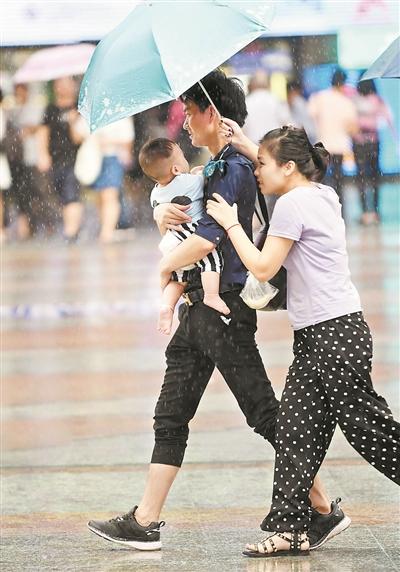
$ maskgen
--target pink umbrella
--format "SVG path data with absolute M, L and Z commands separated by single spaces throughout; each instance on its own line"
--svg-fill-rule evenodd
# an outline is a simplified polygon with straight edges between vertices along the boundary
M 59 46 L 39 50 L 30 56 L 14 76 L 14 83 L 25 83 L 37 81 L 47 81 L 62 77 L 83 74 L 86 70 L 95 48 L 92 44 L 77 44 L 73 45 Z

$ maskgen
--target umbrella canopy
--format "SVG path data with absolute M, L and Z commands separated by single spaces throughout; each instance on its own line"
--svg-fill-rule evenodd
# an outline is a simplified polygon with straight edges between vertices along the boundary
M 362 76 L 362 80 L 381 78 L 400 78 L 400 36 L 391 43 L 391 44 L 378 58 L 368 69 Z
M 88 122 L 92 131 L 114 121 L 177 98 L 207 74 L 249 43 L 266 32 L 273 16 L 274 2 L 269 0 L 255 1 L 201 0 L 194 2 L 171 0 L 164 2 L 147 2 L 139 4 L 124 21 L 100 42 L 94 53 L 81 85 L 79 101 L 79 110 Z
M 60 46 L 39 50 L 31 55 L 13 77 L 14 83 L 26 83 L 36 81 L 48 81 L 63 77 L 83 74 L 86 70 L 96 46 L 89 44 L 76 44 L 72 45 Z

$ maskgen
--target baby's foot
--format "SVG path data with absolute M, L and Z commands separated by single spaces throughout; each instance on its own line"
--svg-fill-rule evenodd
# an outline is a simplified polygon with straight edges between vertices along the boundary
M 221 314 L 227 315 L 231 312 L 229 308 L 225 303 L 220 296 L 216 295 L 205 295 L 203 300 L 204 304 L 214 309 Z
M 172 323 L 173 319 L 173 314 L 174 310 L 171 306 L 167 305 L 162 305 L 160 309 L 157 328 L 159 332 L 163 333 L 168 336 L 171 332 Z

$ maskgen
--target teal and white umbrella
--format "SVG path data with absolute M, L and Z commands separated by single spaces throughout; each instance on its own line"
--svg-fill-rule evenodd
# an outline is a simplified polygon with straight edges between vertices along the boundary
M 169 0 L 139 3 L 124 21 L 103 39 L 96 48 L 82 82 L 79 99 L 79 110 L 86 119 L 92 131 L 127 116 L 133 115 L 155 106 L 175 99 L 213 70 L 255 39 L 267 32 L 274 13 L 274 0 L 242 0 L 238 1 L 222 0 Z

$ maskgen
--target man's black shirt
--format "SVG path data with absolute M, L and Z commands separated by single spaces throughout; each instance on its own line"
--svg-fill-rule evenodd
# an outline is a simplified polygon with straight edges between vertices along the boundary
M 237 151 L 233 146 L 229 145 L 216 156 L 215 161 L 221 157 L 225 162 L 223 174 L 217 168 L 210 178 L 206 178 L 204 192 L 205 200 L 212 197 L 213 193 L 218 193 L 231 205 L 237 202 L 238 210 L 238 219 L 248 237 L 252 240 L 252 221 L 254 212 L 257 189 L 257 185 L 253 170 L 253 165 L 251 161 Z M 224 265 L 220 280 L 220 284 L 244 284 L 246 280 L 247 270 L 237 254 L 224 229 L 208 214 L 204 214 L 198 223 L 195 234 L 213 243 L 220 248 L 224 261 Z

